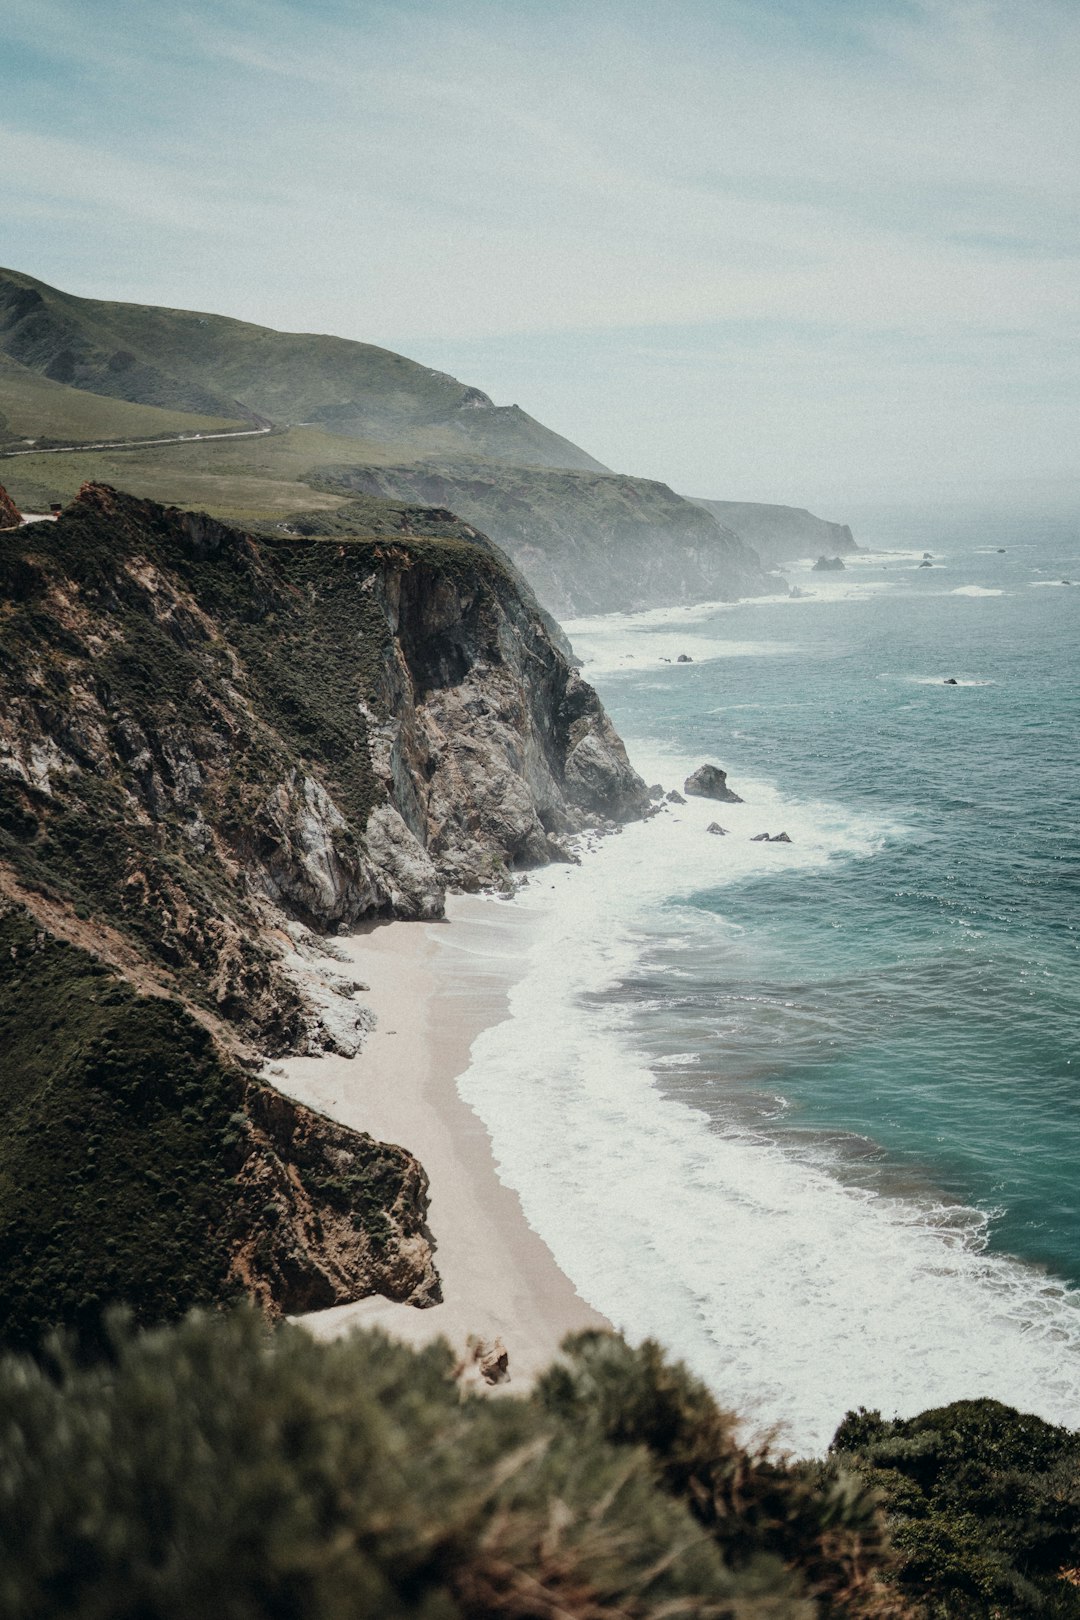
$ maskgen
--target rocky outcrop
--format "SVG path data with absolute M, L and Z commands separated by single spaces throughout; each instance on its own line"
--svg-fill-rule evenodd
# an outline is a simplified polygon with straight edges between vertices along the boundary
M 427 1226 L 428 1182 L 420 1163 L 407 1152 L 348 1129 L 263 1085 L 248 1090 L 245 1111 L 245 1156 L 237 1177 L 237 1212 L 233 1219 L 230 1274 L 270 1315 L 297 1314 L 322 1309 L 374 1293 L 422 1307 L 438 1303 L 442 1296 Z
M 684 781 L 684 792 L 689 795 L 730 803 L 742 803 L 742 799 L 727 785 L 727 773 L 713 764 L 705 763 L 694 772 Z
M 845 565 L 841 557 L 820 555 L 813 564 L 813 571 L 828 572 L 844 571 Z
M 734 531 L 755 551 L 767 567 L 777 567 L 793 561 L 826 552 L 846 556 L 859 550 L 848 525 L 821 519 L 805 509 L 775 504 L 735 502 L 700 499 L 696 503 Z
M 0 530 L 18 529 L 22 523 L 22 515 L 4 487 L 0 484 Z

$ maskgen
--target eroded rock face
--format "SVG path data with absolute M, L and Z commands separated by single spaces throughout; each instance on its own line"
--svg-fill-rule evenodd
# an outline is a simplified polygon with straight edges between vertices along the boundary
M 727 773 L 717 766 L 705 763 L 694 772 L 684 781 L 684 792 L 688 795 L 702 797 L 722 802 L 741 803 L 743 799 L 727 786 Z
M 22 525 L 22 516 L 14 502 L 4 487 L 0 484 L 0 530 L 16 529 Z
M 266 1086 L 252 1086 L 247 1097 L 248 1149 L 239 1177 L 240 1233 L 233 1252 L 232 1275 L 272 1315 L 299 1314 L 355 1300 L 373 1293 L 422 1307 L 439 1303 L 441 1294 L 427 1226 L 428 1181 L 418 1161 L 406 1152 L 339 1125 Z
M 538 608 L 518 591 L 510 574 L 491 567 L 482 578 L 442 573 L 422 564 L 371 577 L 372 594 L 383 610 L 391 637 L 373 695 L 372 758 L 389 799 L 447 886 L 471 890 L 504 882 L 508 872 L 566 858 L 560 840 L 569 834 L 641 816 L 648 809 L 648 790 L 633 768 L 596 695 L 550 639 Z

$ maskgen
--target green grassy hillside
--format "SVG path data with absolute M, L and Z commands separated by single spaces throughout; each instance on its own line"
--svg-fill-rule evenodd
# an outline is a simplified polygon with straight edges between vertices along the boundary
M 334 433 L 394 445 L 398 454 L 446 453 L 478 455 L 521 464 L 599 468 L 591 457 L 514 406 L 496 407 L 481 391 L 377 346 L 319 334 L 283 333 L 217 315 L 77 298 L 15 271 L 0 270 L 0 351 L 48 379 L 97 394 L 170 410 L 288 424 L 314 424 Z
M 0 451 L 22 449 L 29 440 L 44 446 L 51 443 L 61 445 L 106 439 L 129 440 L 177 434 L 221 432 L 248 426 L 235 417 L 205 416 L 163 410 L 90 393 L 55 382 L 0 353 Z

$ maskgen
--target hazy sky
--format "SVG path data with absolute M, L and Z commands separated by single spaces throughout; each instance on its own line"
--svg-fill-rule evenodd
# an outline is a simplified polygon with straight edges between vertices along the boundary
M 82 294 L 213 310 L 292 329 L 331 331 L 398 349 L 524 407 L 614 467 L 664 479 L 686 493 L 826 505 L 933 490 L 980 491 L 1013 480 L 1077 477 L 1080 133 L 1080 0 L 667 0 L 666 4 L 500 0 L 176 0 L 4 0 L 0 14 L 0 261 Z

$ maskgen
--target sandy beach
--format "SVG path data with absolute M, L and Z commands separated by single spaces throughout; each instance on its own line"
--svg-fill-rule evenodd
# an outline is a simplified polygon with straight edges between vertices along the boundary
M 359 979 L 371 988 L 363 997 L 378 1021 L 358 1057 L 293 1058 L 276 1065 L 271 1080 L 279 1089 L 347 1125 L 408 1148 L 423 1163 L 430 1180 L 430 1223 L 445 1302 L 425 1311 L 376 1297 L 306 1316 L 303 1323 L 321 1338 L 355 1327 L 377 1325 L 417 1346 L 442 1335 L 463 1355 L 468 1337 L 501 1338 L 509 1354 L 510 1386 L 519 1388 L 550 1362 L 564 1336 L 573 1330 L 610 1325 L 584 1302 L 525 1219 L 516 1193 L 499 1180 L 484 1122 L 460 1098 L 455 1081 L 468 1068 L 470 1047 L 478 1034 L 507 1015 L 507 997 L 526 948 L 529 919 L 510 905 L 469 896 L 452 896 L 446 921 L 428 924 L 391 922 L 338 941 Z

